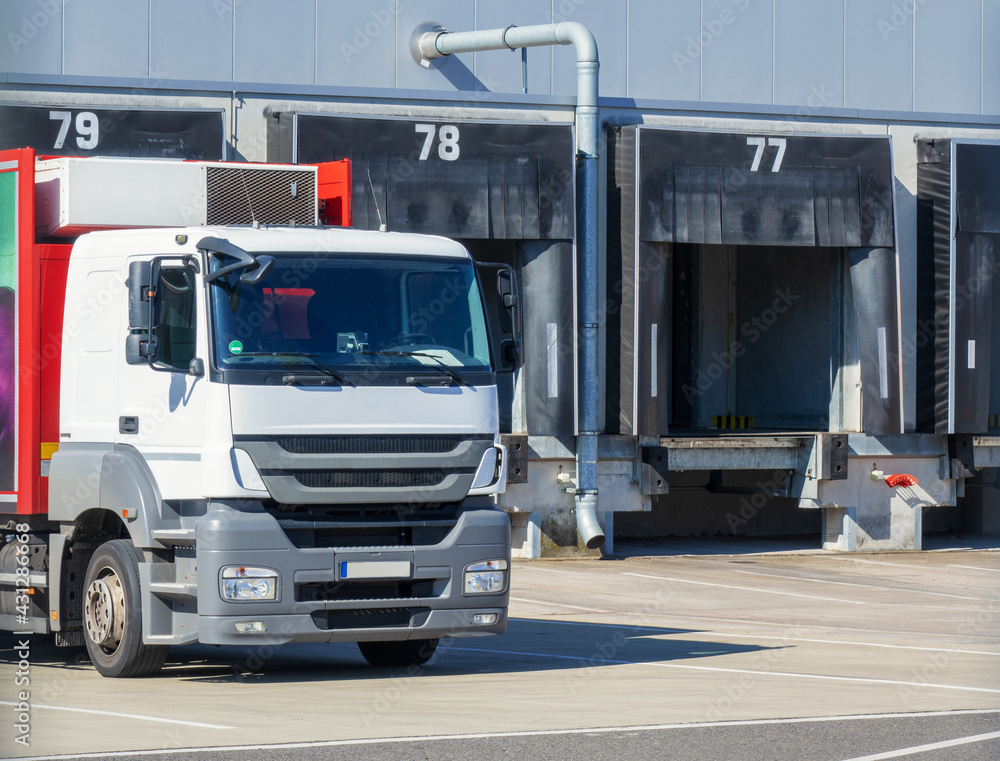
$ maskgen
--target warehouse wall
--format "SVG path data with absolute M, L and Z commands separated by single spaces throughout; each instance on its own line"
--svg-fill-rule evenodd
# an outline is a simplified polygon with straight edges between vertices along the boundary
M 994 0 L 621 0 L 504 0 L 247 0 L 4 0 L 0 5 L 0 73 L 133 78 L 151 80 L 460 91 L 522 92 L 521 54 L 503 50 L 456 56 L 436 69 L 416 66 L 408 49 L 412 30 L 429 19 L 456 31 L 571 20 L 583 22 L 595 33 L 602 54 L 601 89 L 603 97 L 732 104 L 732 112 L 744 104 L 976 115 L 1000 115 L 1000 47 L 990 42 L 1000 38 L 1000 4 Z M 575 94 L 575 60 L 546 47 L 527 51 L 527 92 L 538 95 Z

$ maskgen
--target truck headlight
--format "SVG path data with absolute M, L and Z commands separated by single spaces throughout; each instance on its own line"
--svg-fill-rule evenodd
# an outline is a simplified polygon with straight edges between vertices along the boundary
M 464 572 L 464 594 L 501 593 L 507 588 L 507 577 L 508 561 L 504 559 L 493 560 L 476 562 L 465 567 Z
M 278 575 L 277 571 L 265 568 L 237 566 L 227 566 L 222 569 L 221 588 L 221 594 L 223 599 L 235 601 L 265 601 L 277 599 L 278 581 Z

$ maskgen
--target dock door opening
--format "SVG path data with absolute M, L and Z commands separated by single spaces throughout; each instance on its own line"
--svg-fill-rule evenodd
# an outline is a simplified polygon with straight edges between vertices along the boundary
M 672 261 L 670 292 L 674 306 L 672 333 L 663 337 L 672 341 L 670 356 L 672 364 L 668 426 L 676 436 L 681 430 L 730 429 L 753 431 L 829 431 L 831 402 L 841 361 L 839 312 L 832 312 L 832 304 L 839 304 L 844 258 L 843 249 L 821 248 L 677 244 Z
M 608 303 L 617 307 L 609 311 L 607 419 L 612 432 L 649 436 L 734 429 L 755 432 L 864 431 L 875 435 L 901 433 L 897 284 L 890 152 L 887 138 L 698 132 L 636 126 L 619 128 L 609 139 Z

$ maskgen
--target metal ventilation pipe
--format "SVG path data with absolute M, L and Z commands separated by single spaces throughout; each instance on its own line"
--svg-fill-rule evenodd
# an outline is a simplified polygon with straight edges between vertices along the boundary
M 418 28 L 413 39 L 414 54 L 425 60 L 458 53 L 552 45 L 574 44 L 577 54 L 577 95 L 576 118 L 577 162 L 577 231 L 580 260 L 578 270 L 580 294 L 579 329 L 579 376 L 580 382 L 579 427 L 576 450 L 578 484 L 575 503 L 578 530 L 588 548 L 595 549 L 604 546 L 605 536 L 597 520 L 598 400 L 598 271 L 597 235 L 598 201 L 598 145 L 599 141 L 598 92 L 599 61 L 596 40 L 586 26 L 576 22 L 562 23 L 456 33 L 427 27 Z

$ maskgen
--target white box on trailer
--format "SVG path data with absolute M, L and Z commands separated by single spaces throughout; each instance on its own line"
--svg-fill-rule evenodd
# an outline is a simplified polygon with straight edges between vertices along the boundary
M 144 227 L 179 227 L 212 224 L 249 224 L 255 220 L 265 224 L 295 224 L 312 225 L 317 223 L 316 188 L 316 168 L 309 166 L 265 166 L 235 163 L 95 158 L 60 158 L 38 162 L 36 169 L 36 232 L 40 235 L 74 236 L 89 230 Z

